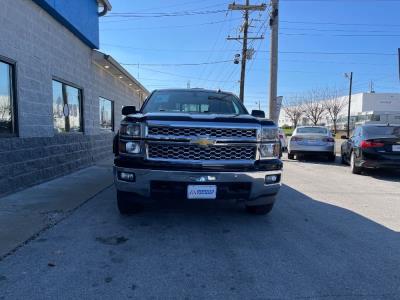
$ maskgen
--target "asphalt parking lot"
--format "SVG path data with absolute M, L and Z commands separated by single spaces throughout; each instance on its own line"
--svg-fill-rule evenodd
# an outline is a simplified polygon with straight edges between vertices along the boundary
M 0 299 L 131 299 L 170 299 L 400 299 L 400 173 L 373 172 L 367 176 L 352 175 L 346 166 L 319 161 L 289 161 L 285 159 L 283 185 L 277 204 L 269 216 L 248 216 L 240 206 L 209 202 L 175 203 L 148 206 L 142 214 L 128 217 L 119 216 L 115 203 L 115 191 L 113 187 L 106 189 L 63 220 L 0 262 Z

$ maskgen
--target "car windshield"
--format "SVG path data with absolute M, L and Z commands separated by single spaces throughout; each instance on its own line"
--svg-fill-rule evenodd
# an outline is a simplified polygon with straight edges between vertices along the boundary
M 327 130 L 326 128 L 318 127 L 302 127 L 297 129 L 297 133 L 304 134 L 327 134 Z
M 365 135 L 368 137 L 376 137 L 393 136 L 400 137 L 400 126 L 365 126 L 364 129 Z
M 216 92 L 198 91 L 176 91 L 166 90 L 164 91 L 155 91 L 147 101 L 142 111 L 143 113 L 156 112 L 170 112 L 212 114 L 248 114 L 246 110 L 236 97 L 230 94 Z

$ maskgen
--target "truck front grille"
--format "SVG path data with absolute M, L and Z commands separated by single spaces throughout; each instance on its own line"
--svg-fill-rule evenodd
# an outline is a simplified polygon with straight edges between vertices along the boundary
M 240 128 L 214 128 L 192 127 L 179 127 L 157 126 L 149 126 L 148 131 L 148 135 L 165 136 L 176 136 L 183 137 L 204 136 L 208 136 L 216 138 L 256 138 L 257 134 L 256 129 Z
M 176 160 L 186 161 L 187 160 L 201 161 L 202 160 L 206 161 L 215 160 L 255 160 L 256 156 L 256 145 L 245 145 L 241 146 L 236 145 L 220 146 L 216 145 L 207 147 L 200 147 L 195 145 L 183 144 L 176 144 L 150 143 L 148 146 L 148 155 L 149 159 Z

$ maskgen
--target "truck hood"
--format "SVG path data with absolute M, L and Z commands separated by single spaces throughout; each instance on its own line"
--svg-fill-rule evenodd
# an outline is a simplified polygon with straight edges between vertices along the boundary
M 271 120 L 265 119 L 259 119 L 247 114 L 236 115 L 232 114 L 229 115 L 225 114 L 202 114 L 182 113 L 159 112 L 155 113 L 149 113 L 141 114 L 141 113 L 129 115 L 125 117 L 125 120 L 129 122 L 145 122 L 149 120 L 168 121 L 180 121 L 209 122 L 214 123 L 218 122 L 225 123 L 249 123 L 256 124 L 273 126 L 274 124 Z

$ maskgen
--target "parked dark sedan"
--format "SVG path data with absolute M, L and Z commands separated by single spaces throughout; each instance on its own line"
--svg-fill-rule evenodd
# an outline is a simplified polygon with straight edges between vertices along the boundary
M 400 169 L 400 125 L 380 125 L 363 125 L 355 128 L 353 136 L 341 145 L 341 153 L 342 163 L 350 165 L 352 173 L 359 174 L 365 168 L 373 169 L 380 168 L 395 168 Z

